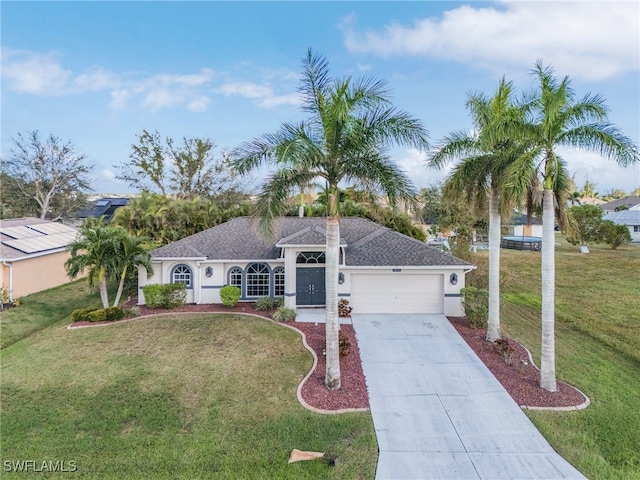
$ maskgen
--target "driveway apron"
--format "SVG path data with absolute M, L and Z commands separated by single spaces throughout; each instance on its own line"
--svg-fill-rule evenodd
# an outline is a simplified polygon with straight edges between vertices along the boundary
M 352 317 L 369 394 L 371 411 L 379 447 L 376 479 L 586 479 L 583 475 L 553 450 L 521 409 L 443 315 L 413 314 L 354 314 Z

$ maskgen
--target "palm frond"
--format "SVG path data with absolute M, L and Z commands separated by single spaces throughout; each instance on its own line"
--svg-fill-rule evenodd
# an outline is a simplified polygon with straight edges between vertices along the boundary
M 258 224 L 262 234 L 268 239 L 272 239 L 273 235 L 273 222 L 279 216 L 284 215 L 288 206 L 287 201 L 293 188 L 303 184 L 309 183 L 319 176 L 318 172 L 309 170 L 305 168 L 301 169 L 283 167 L 275 172 L 271 177 L 266 180 L 254 205 L 252 213 L 258 220 Z

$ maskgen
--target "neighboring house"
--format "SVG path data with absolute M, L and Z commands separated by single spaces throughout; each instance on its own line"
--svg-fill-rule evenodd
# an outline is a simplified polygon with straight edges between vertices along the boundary
M 66 250 L 67 245 L 75 239 L 78 233 L 77 229 L 63 224 L 36 218 L 22 218 L 19 219 L 0 220 L 0 260 L 2 271 L 0 286 L 6 290 L 11 301 L 23 296 L 63 284 L 69 282 L 64 265 L 65 261 L 69 258 L 69 254 Z
M 528 219 L 525 214 L 514 213 L 510 223 L 504 225 L 503 232 L 508 236 L 519 236 L 542 237 L 542 222 L 535 217 Z
M 600 206 L 606 203 L 605 201 L 599 198 L 595 197 L 583 197 L 579 199 L 578 200 L 578 204 L 581 205 L 595 205 Z
M 243 301 L 253 301 L 262 296 L 283 297 L 285 306 L 291 308 L 325 306 L 325 217 L 279 217 L 274 223 L 274 241 L 265 242 L 251 218 L 240 217 L 155 250 L 151 254 L 155 273 L 148 278 L 144 270 L 139 271 L 139 304 L 145 304 L 142 288 L 146 284 L 184 283 L 187 287 L 187 303 L 221 303 L 219 290 L 227 284 L 239 286 Z M 339 297 L 348 299 L 355 313 L 408 313 L 412 312 L 439 313 L 455 316 L 463 315 L 460 302 L 460 290 L 465 284 L 465 274 L 476 267 L 469 263 L 409 237 L 362 218 L 348 217 L 340 219 L 341 245 L 339 276 Z
M 129 205 L 130 198 L 100 198 L 94 202 L 92 206 L 87 207 L 77 212 L 72 216 L 82 221 L 88 218 L 98 218 L 103 217 L 107 222 L 111 221 L 117 209 L 121 207 Z
M 633 195 L 629 196 L 599 205 L 603 210 L 608 211 L 625 210 L 640 210 L 640 197 Z
M 632 209 L 617 211 L 604 211 L 603 220 L 610 220 L 617 224 L 625 225 L 630 231 L 632 242 L 640 242 L 640 208 L 632 208 Z

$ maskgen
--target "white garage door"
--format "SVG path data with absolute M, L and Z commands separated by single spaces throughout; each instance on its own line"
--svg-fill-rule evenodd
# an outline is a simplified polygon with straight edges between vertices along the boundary
M 443 313 L 443 275 L 427 275 L 399 274 L 351 274 L 351 290 L 350 303 L 354 313 Z

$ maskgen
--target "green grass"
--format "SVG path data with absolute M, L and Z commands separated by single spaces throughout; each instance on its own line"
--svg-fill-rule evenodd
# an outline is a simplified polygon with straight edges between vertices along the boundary
M 590 254 L 582 254 L 558 235 L 556 254 L 556 369 L 557 377 L 577 387 L 588 395 L 592 403 L 585 411 L 564 413 L 526 412 L 557 451 L 589 478 L 600 479 L 640 480 L 640 246 L 625 246 L 615 251 L 604 245 L 590 246 Z M 540 253 L 502 250 L 501 267 L 511 278 L 502 289 L 502 333 L 523 342 L 531 351 L 539 366 L 541 333 L 540 320 L 541 288 L 540 277 Z
M 66 319 L 73 310 L 89 306 L 101 307 L 99 296 L 96 291 L 88 287 L 84 279 L 21 298 L 19 307 L 6 309 L 0 315 L 0 348 L 4 348 L 45 328 Z
M 293 478 L 373 478 L 378 452 L 370 413 L 319 415 L 302 408 L 295 398 L 296 387 L 312 365 L 311 355 L 302 347 L 298 333 L 258 318 L 227 314 L 181 316 L 169 315 L 96 328 L 65 330 L 68 319 L 47 322 L 49 326 L 1 350 L 2 367 L 2 462 L 24 460 L 76 462 L 78 478 Z M 320 461 L 286 464 L 292 448 L 325 452 L 337 457 L 335 468 Z M 58 290 L 58 297 L 75 296 L 75 286 Z M 3 478 L 24 478 L 24 474 L 3 473 Z M 41 303 L 28 298 L 22 310 Z

